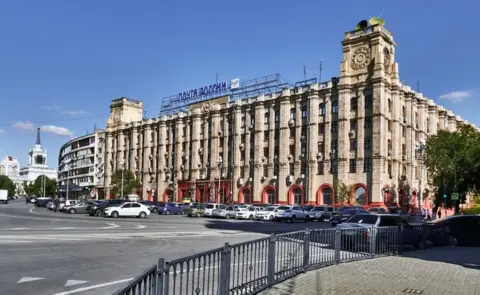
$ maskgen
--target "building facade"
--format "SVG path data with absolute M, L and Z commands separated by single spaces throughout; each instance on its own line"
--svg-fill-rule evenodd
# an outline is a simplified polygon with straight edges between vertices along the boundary
M 104 181 L 103 177 L 104 131 L 97 128 L 93 133 L 73 139 L 63 145 L 60 150 L 58 162 L 58 185 L 59 191 L 63 196 L 67 197 L 67 189 L 69 198 L 73 198 L 82 195 L 90 195 L 91 198 L 97 198 L 103 194 L 103 185 Z
M 48 163 L 48 153 L 46 149 L 41 145 L 41 138 L 40 136 L 41 128 L 37 128 L 36 144 L 30 149 L 29 154 L 29 161 L 27 166 L 21 168 L 19 172 L 20 177 L 29 183 L 35 181 L 38 177 L 43 175 L 51 179 L 57 179 L 57 169 L 53 168 L 49 168 Z
M 327 82 L 283 89 L 281 92 L 233 101 L 227 96 L 190 105 L 188 110 L 173 115 L 150 119 L 143 119 L 143 102 L 122 98 L 113 100 L 105 134 L 105 189 L 108 195 L 112 174 L 119 169 L 129 169 L 141 180 L 143 196 L 160 200 L 181 201 L 187 199 L 204 202 L 277 203 L 284 204 L 304 203 L 317 204 L 334 204 L 339 202 L 338 191 L 344 183 L 353 190 L 352 202 L 367 206 L 376 206 L 394 202 L 414 204 L 418 193 L 423 193 L 424 207 L 429 202 L 426 178 L 415 144 L 442 129 L 455 130 L 459 124 L 470 124 L 400 82 L 395 53 L 396 44 L 390 32 L 380 25 L 373 25 L 364 29 L 347 32 L 342 43 L 343 53 L 339 76 Z

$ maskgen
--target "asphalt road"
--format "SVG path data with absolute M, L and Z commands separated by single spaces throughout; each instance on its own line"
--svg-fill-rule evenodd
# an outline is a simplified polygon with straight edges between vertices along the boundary
M 152 215 L 146 219 L 111 219 L 51 212 L 47 209 L 25 204 L 23 200 L 18 200 L 0 206 L 0 260 L 1 269 L 0 284 L 1 294 L 41 295 L 103 295 L 110 294 L 147 268 L 157 262 L 159 257 L 172 260 L 223 246 L 225 242 L 232 244 L 268 236 L 272 232 L 278 233 L 302 230 L 306 228 L 324 228 L 330 226 L 322 223 L 298 223 L 294 224 L 235 220 L 221 220 L 202 218 L 190 218 L 183 216 L 171 216 Z

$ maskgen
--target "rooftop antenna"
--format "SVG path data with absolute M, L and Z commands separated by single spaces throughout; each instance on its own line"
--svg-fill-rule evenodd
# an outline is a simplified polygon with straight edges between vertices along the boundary
M 421 82 L 417 81 L 417 92 L 420 93 L 420 83 Z
M 146 116 L 147 112 L 145 111 L 143 111 L 143 117 L 146 118 Z
M 386 8 L 384 8 L 379 16 L 378 15 L 379 18 L 382 17 L 383 13 L 384 15 L 385 9 Z
M 304 80 L 305 81 L 307 80 L 307 76 L 306 78 L 307 74 L 306 69 L 306 65 L 303 65 Z
M 216 73 L 216 83 L 218 83 L 218 73 Z
M 94 123 L 94 130 L 93 128 L 94 134 L 97 128 L 97 123 Z
M 319 81 L 321 84 L 322 80 L 322 75 L 323 65 L 323 61 L 320 61 L 319 70 L 319 75 L 320 73 L 319 77 Z

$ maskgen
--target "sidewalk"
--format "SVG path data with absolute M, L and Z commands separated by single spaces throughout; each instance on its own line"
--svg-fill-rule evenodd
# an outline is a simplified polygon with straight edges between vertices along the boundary
M 351 295 L 392 295 L 396 294 L 449 295 L 453 294 L 466 295 L 480 295 L 480 248 L 435 248 L 425 251 L 418 251 L 407 253 L 402 257 L 398 256 L 385 257 L 341 264 L 311 271 L 285 281 L 259 294 L 266 295 L 322 295 L 326 294 Z

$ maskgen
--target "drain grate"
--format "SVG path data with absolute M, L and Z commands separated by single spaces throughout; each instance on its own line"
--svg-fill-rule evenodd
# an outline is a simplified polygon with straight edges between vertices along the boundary
M 421 290 L 419 290 L 407 288 L 407 289 L 404 290 L 403 293 L 408 294 L 421 294 L 424 292 Z

